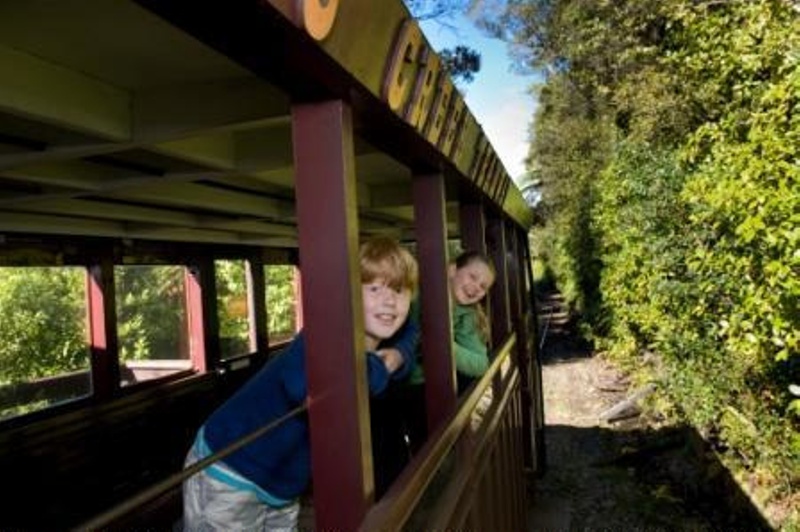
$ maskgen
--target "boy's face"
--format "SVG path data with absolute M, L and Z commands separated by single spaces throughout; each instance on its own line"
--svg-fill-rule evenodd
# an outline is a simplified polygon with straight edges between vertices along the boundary
M 364 314 L 364 324 L 367 343 L 367 349 L 375 349 L 380 341 L 391 337 L 404 323 L 408 314 L 412 292 L 408 289 L 396 290 L 387 285 L 382 279 L 378 278 L 369 283 L 362 284 L 362 290 Z

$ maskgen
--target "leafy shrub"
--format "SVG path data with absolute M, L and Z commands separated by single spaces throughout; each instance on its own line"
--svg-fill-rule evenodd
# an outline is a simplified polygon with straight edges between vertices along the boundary
M 75 268 L 0 268 L 0 383 L 20 382 L 86 368 L 88 364 L 88 349 L 84 324 L 85 310 L 84 287 L 84 270 Z

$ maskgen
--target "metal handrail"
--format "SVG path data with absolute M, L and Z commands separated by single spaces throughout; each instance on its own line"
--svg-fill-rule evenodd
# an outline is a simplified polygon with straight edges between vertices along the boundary
M 168 491 L 182 484 L 184 480 L 188 478 L 210 465 L 224 458 L 275 428 L 289 419 L 307 410 L 309 404 L 306 402 L 262 427 L 255 430 L 216 453 L 196 462 L 150 487 L 129 498 L 108 510 L 73 528 L 74 531 L 92 531 L 101 529 L 105 527 L 134 510 L 154 500 Z
M 438 428 L 429 435 L 428 439 L 382 499 L 370 509 L 360 527 L 364 531 L 379 530 L 386 531 L 395 530 L 400 531 L 411 515 L 435 473 L 441 466 L 448 454 L 470 422 L 471 416 L 483 394 L 500 372 L 504 362 L 510 357 L 513 347 L 516 343 L 516 334 L 511 334 L 500 349 L 486 372 L 476 384 L 468 396 L 461 403 L 459 408 L 446 423 L 440 424 Z

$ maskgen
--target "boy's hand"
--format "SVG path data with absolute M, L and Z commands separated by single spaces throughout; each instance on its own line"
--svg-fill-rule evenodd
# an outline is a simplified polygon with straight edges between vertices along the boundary
M 398 349 L 392 348 L 384 348 L 378 350 L 376 353 L 384 364 L 389 373 L 393 373 L 404 364 L 404 360 Z

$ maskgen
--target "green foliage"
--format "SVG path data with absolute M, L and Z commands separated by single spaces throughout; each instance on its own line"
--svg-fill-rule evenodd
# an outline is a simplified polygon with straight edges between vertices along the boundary
M 294 280 L 294 266 L 274 266 L 266 266 L 267 290 L 267 301 L 268 329 L 271 337 L 284 337 L 293 334 L 295 329 Z
M 597 289 L 599 266 L 596 260 L 596 239 L 589 224 L 595 192 L 595 176 L 605 164 L 612 145 L 605 122 L 595 116 L 596 106 L 571 84 L 566 76 L 554 76 L 541 91 L 533 143 L 530 156 L 538 162 L 542 194 L 541 208 L 547 221 L 537 244 L 537 251 L 550 263 L 558 284 L 568 303 L 580 312 L 588 310 L 585 303 L 592 301 Z
M 599 342 L 629 368 L 642 367 L 642 353 L 658 354 L 658 379 L 695 427 L 715 433 L 731 451 L 724 456 L 729 465 L 770 488 L 760 502 L 782 496 L 791 502 L 800 470 L 800 408 L 788 389 L 800 380 L 800 16 L 796 4 L 781 0 L 734 0 L 729 2 L 517 0 L 497 20 L 509 20 L 513 39 L 525 49 L 521 60 L 547 69 L 548 77 L 541 94 L 530 158 L 542 180 L 545 228 L 536 242 L 567 298 L 588 311 L 584 315 Z M 800 526 L 789 518 L 785 526 Z
M 481 55 L 476 51 L 463 45 L 458 45 L 451 49 L 442 49 L 439 55 L 442 61 L 443 68 L 452 76 L 454 80 L 462 80 L 468 83 L 474 81 L 474 76 L 481 68 Z
M 696 250 L 688 260 L 704 280 L 698 285 L 723 312 L 714 329 L 727 351 L 758 372 L 769 372 L 774 362 L 785 362 L 800 355 L 800 200 L 800 166 L 797 153 L 800 137 L 800 24 L 788 11 L 765 5 L 746 5 L 732 15 L 721 17 L 712 27 L 735 22 L 741 25 L 716 41 L 723 57 L 709 71 L 723 71 L 722 81 L 733 86 L 730 103 L 724 106 L 718 119 L 703 126 L 689 139 L 685 156 L 698 167 L 684 194 L 684 199 L 692 208 L 691 224 L 705 230 L 698 235 Z M 759 43 L 759 53 L 754 53 L 755 40 Z
M 466 14 L 479 2 L 475 0 L 405 0 L 406 5 L 415 19 L 420 20 L 435 20 L 444 27 L 452 30 L 457 37 L 458 33 L 448 21 L 454 17 Z M 437 51 L 441 59 L 444 70 L 448 72 L 455 82 L 462 81 L 466 83 L 472 82 L 476 74 L 481 70 L 481 56 L 479 52 L 465 44 L 459 44 L 451 48 L 447 48 Z
M 185 335 L 184 278 L 184 268 L 177 266 L 122 266 L 115 269 L 118 334 L 120 361 L 137 360 L 186 358 L 181 356 L 181 337 Z
M 635 143 L 622 143 L 617 149 L 617 155 L 613 163 L 601 173 L 598 184 L 599 194 L 594 222 L 603 244 L 601 255 L 603 266 L 600 288 L 605 303 L 595 328 L 602 328 L 615 340 L 631 339 L 638 348 L 652 349 L 655 343 L 663 337 L 664 332 L 661 328 L 671 302 L 678 298 L 685 288 L 685 268 L 682 263 L 684 254 L 688 246 L 684 226 L 686 213 L 678 198 L 685 177 L 669 150 L 655 150 L 646 145 Z
M 88 350 L 84 325 L 85 311 L 84 287 L 85 281 L 84 270 L 77 268 L 0 268 L 0 383 L 24 382 L 34 379 L 86 368 L 88 364 Z
M 219 332 L 221 345 L 222 357 L 245 353 L 249 351 L 249 332 L 246 267 L 244 261 L 224 260 L 219 260 L 215 262 L 219 325 Z

